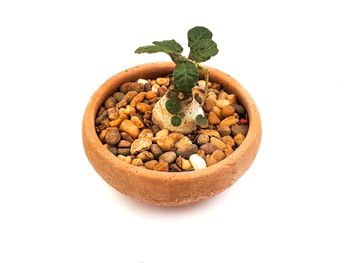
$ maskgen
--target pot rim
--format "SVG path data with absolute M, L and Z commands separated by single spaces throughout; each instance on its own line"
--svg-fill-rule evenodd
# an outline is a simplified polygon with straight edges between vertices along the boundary
M 124 82 L 131 81 L 127 76 L 139 76 L 141 79 L 140 72 L 145 69 L 154 74 L 160 69 L 171 72 L 176 65 L 172 62 L 153 62 L 138 65 L 127 69 L 116 74 L 110 78 L 96 90 L 90 99 L 85 111 L 82 128 L 83 136 L 83 140 L 89 140 L 89 143 L 95 146 L 95 150 L 114 167 L 125 167 L 134 171 L 137 176 L 143 177 L 147 177 L 152 180 L 171 180 L 173 181 L 194 179 L 207 176 L 213 173 L 221 166 L 230 165 L 235 162 L 240 158 L 244 158 L 248 150 L 252 144 L 260 143 L 262 129 L 261 124 L 260 116 L 256 105 L 250 94 L 246 91 L 238 81 L 229 75 L 215 68 L 206 66 L 209 70 L 210 74 L 210 79 L 214 79 L 215 82 L 220 79 L 219 83 L 227 89 L 235 89 L 238 100 L 243 104 L 248 114 L 249 123 L 249 127 L 247 135 L 242 144 L 230 155 L 223 160 L 202 170 L 198 170 L 182 172 L 166 172 L 149 170 L 122 161 L 105 148 L 99 139 L 95 129 L 95 119 L 97 111 L 105 99 L 106 91 L 110 91 L 107 96 L 114 92 L 116 87 L 114 84 L 117 80 L 127 78 Z M 110 87 L 114 85 L 114 89 Z M 122 81 L 118 86 L 123 83 Z M 133 78 L 131 79 L 138 80 Z

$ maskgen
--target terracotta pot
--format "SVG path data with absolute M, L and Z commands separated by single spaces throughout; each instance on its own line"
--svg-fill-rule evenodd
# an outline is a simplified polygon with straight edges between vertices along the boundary
M 245 106 L 249 116 L 250 125 L 248 133 L 243 143 L 229 157 L 218 163 L 202 170 L 178 173 L 170 172 L 157 172 L 134 166 L 120 160 L 103 147 L 95 131 L 95 126 L 94 122 L 97 111 L 106 98 L 114 92 L 116 88 L 125 82 L 134 81 L 140 78 L 150 79 L 172 73 L 175 65 L 171 62 L 159 62 L 141 65 L 128 69 L 115 75 L 105 82 L 92 96 L 87 106 L 83 120 L 82 135 L 86 155 L 94 168 L 107 183 L 122 193 L 133 198 L 146 203 L 163 206 L 177 206 L 190 204 L 213 196 L 221 192 L 236 182 L 250 166 L 254 159 L 258 150 L 261 138 L 261 123 L 257 107 L 248 92 L 234 79 L 228 75 L 214 68 L 210 68 L 210 80 L 218 83 L 225 87 L 228 92 L 236 94 L 241 104 Z

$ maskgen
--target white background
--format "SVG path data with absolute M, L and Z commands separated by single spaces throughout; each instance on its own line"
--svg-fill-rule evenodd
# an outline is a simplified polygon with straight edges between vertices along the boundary
M 0 262 L 116 262 L 120 263 L 275 262 L 350 262 L 350 195 L 349 142 L 350 34 L 350 9 L 346 0 L 318 1 L 168 1 L 5 1 L 0 1 L 0 154 Z M 220 195 L 198 205 L 180 208 L 160 208 L 143 205 L 125 197 L 109 187 L 95 172 L 85 157 L 81 140 L 81 125 L 84 109 L 90 97 L 100 84 L 117 72 L 140 63 L 169 59 L 164 55 L 137 55 L 132 52 L 139 46 L 159 40 L 175 38 L 185 46 L 187 29 L 202 24 L 212 30 L 220 52 L 206 64 L 218 68 L 237 78 L 255 99 L 259 107 L 263 123 L 263 139 L 257 158 L 247 173 L 232 187 Z

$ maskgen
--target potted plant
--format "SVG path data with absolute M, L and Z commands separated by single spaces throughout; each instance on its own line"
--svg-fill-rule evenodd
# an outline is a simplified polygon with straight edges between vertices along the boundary
M 126 70 L 117 74 L 105 82 L 92 96 L 85 112 L 82 131 L 84 148 L 89 161 L 106 182 L 124 194 L 146 203 L 165 206 L 187 205 L 216 195 L 236 182 L 252 163 L 258 150 L 261 138 L 261 123 L 257 107 L 248 92 L 232 77 L 214 68 L 206 67 L 200 64 L 218 53 L 217 45 L 212 39 L 212 33 L 204 27 L 197 26 L 188 31 L 188 44 L 190 51 L 188 58 L 182 55 L 183 48 L 174 40 L 156 41 L 151 45 L 138 48 L 135 53 L 148 53 L 163 52 L 169 55 L 173 62 L 159 62 L 140 65 Z

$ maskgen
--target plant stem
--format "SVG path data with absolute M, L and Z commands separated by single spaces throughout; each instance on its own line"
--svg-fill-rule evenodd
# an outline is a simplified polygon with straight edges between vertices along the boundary
M 205 85 L 204 94 L 204 98 L 201 104 L 202 107 L 204 104 L 205 99 L 207 95 L 208 90 L 209 74 L 209 70 L 207 68 L 200 66 L 199 67 L 200 70 L 204 70 L 205 74 Z

